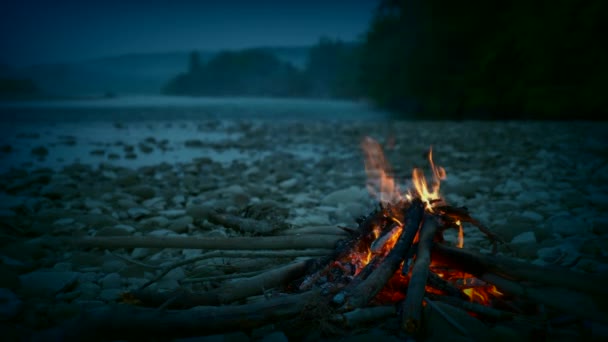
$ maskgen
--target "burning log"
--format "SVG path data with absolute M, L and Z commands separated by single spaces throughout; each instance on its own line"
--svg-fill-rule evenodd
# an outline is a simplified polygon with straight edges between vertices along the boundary
M 374 270 L 370 276 L 359 284 L 349 295 L 347 302 L 343 305 L 342 310 L 350 310 L 364 306 L 383 288 L 386 283 L 394 274 L 399 267 L 412 244 L 415 237 L 419 230 L 424 210 L 424 204 L 419 200 L 414 200 L 408 208 L 405 216 L 407 221 L 397 242 L 393 248 L 379 266 Z
M 429 272 L 429 268 L 431 261 L 431 249 L 436 232 L 439 225 L 436 218 L 430 215 L 424 215 L 424 223 L 420 231 L 420 237 L 414 265 L 411 274 L 408 286 L 407 295 L 402 307 L 403 312 L 401 324 L 403 329 L 413 335 L 419 331 L 421 324 L 422 303 L 425 293 L 425 288 Z
M 608 290 L 605 285 L 608 281 L 608 277 L 572 271 L 568 269 L 555 266 L 539 266 L 500 256 L 483 254 L 472 251 L 452 247 L 441 244 L 435 244 L 433 247 L 433 255 L 440 258 L 444 262 L 454 267 L 462 269 L 467 272 L 479 276 L 485 273 L 492 273 L 505 278 L 520 281 L 534 282 L 551 286 L 563 287 L 582 292 L 595 294 L 604 298 L 608 297 Z
M 522 284 L 503 278 L 497 275 L 488 273 L 483 275 L 482 279 L 494 285 L 502 291 L 531 300 L 536 303 L 541 303 L 561 311 L 573 313 L 578 316 L 586 318 L 593 321 L 597 321 L 605 324 L 608 323 L 608 315 L 605 297 L 601 298 L 594 298 L 575 291 L 567 291 L 563 288 L 523 286 Z
M 484 305 L 472 302 L 462 299 L 450 296 L 439 295 L 431 293 L 426 293 L 426 297 L 436 301 L 440 301 L 453 306 L 458 307 L 467 311 L 471 312 L 487 317 L 495 319 L 505 319 L 512 318 L 515 314 L 511 312 L 500 310 Z

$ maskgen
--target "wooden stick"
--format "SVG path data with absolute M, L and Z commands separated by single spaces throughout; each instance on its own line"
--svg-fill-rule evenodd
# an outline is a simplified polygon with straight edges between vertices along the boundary
M 134 236 L 70 238 L 64 239 L 65 243 L 81 247 L 106 248 L 108 249 L 117 248 L 167 248 L 190 249 L 235 250 L 270 250 L 293 249 L 324 248 L 333 249 L 337 241 L 344 238 L 337 235 L 315 235 L 287 236 L 251 237 L 212 238 L 171 236 L 160 237 L 154 236 Z
M 505 319 L 512 318 L 516 314 L 511 312 L 500 310 L 487 306 L 458 298 L 450 296 L 431 294 L 433 293 L 426 293 L 427 297 L 434 300 L 443 302 L 450 305 L 463 309 L 467 311 L 472 312 L 488 317 L 496 319 Z
M 96 341 L 101 339 L 106 340 L 166 340 L 250 329 L 298 315 L 318 294 L 313 291 L 301 294 L 279 297 L 252 304 L 231 306 L 207 307 L 200 307 L 188 310 L 161 310 L 124 305 L 115 305 L 85 312 L 77 318 L 67 321 L 58 327 L 35 334 L 32 340 L 41 341 Z
M 455 268 L 459 268 L 466 272 L 479 276 L 485 273 L 493 273 L 508 279 L 535 282 L 551 286 L 564 287 L 587 293 L 592 293 L 599 296 L 608 297 L 608 290 L 605 285 L 608 283 L 608 277 L 580 272 L 572 271 L 566 268 L 548 265 L 544 266 L 540 266 L 504 257 L 479 253 L 459 248 L 452 247 L 441 244 L 435 244 L 433 247 L 433 256 L 438 257 L 444 262 Z
M 471 336 L 468 331 L 453 318 L 448 314 L 438 305 L 431 300 L 428 297 L 424 299 L 427 304 L 433 309 L 436 311 L 450 324 L 464 336 L 472 340 Z
M 158 275 L 141 286 L 138 290 L 142 290 L 157 281 L 161 279 L 168 273 L 175 268 L 190 264 L 207 259 L 219 257 L 226 258 L 263 258 L 272 257 L 281 258 L 306 256 L 308 257 L 330 255 L 333 250 L 321 249 L 309 249 L 307 250 L 295 250 L 273 251 L 213 251 L 188 259 L 179 261 L 164 268 Z
M 379 306 L 363 308 L 359 308 L 345 313 L 332 315 L 330 319 L 334 322 L 350 328 L 358 327 L 363 324 L 381 321 L 389 317 L 397 314 L 397 308 L 393 305 L 386 306 Z
M 428 285 L 434 288 L 444 292 L 449 296 L 451 296 L 462 299 L 466 300 L 469 298 L 461 290 L 446 280 L 442 278 L 433 271 L 429 271 L 427 282 Z
M 585 295 L 581 293 L 561 288 L 524 286 L 519 283 L 503 278 L 495 274 L 487 273 L 480 277 L 485 281 L 494 285 L 501 291 L 528 299 L 537 303 L 541 303 L 558 310 L 576 315 L 587 319 L 604 323 L 608 323 L 608 313 L 604 302 L 604 307 L 600 309 L 600 302 L 594 298 Z
M 225 283 L 222 287 L 203 293 L 193 293 L 184 291 L 180 291 L 180 297 L 172 303 L 172 307 L 186 308 L 203 305 L 218 305 L 229 304 L 235 301 L 255 295 L 263 294 L 264 290 L 286 285 L 289 282 L 305 274 L 314 261 L 313 259 L 293 263 L 274 269 L 265 272 L 249 278 L 236 279 Z M 135 291 L 131 294 L 146 305 L 155 306 L 160 305 L 173 296 L 174 292 L 157 292 L 144 290 L 142 291 Z
M 424 211 L 424 207 L 422 203 L 419 199 L 415 199 L 407 210 L 405 217 L 406 223 L 396 244 L 383 261 L 375 270 L 350 293 L 348 299 L 340 310 L 347 311 L 364 306 L 383 288 L 386 283 L 394 274 L 403 260 L 412 244 L 414 238 L 419 229 Z
M 349 236 L 350 234 L 346 231 L 336 226 L 310 226 L 312 227 L 307 227 L 287 229 L 279 232 L 280 235 L 298 235 L 311 234 L 334 235 L 340 235 Z
M 416 257 L 409 282 L 408 286 L 407 295 L 402 305 L 402 315 L 401 324 L 403 329 L 410 334 L 417 334 L 421 328 L 422 310 L 422 303 L 425 293 L 425 288 L 429 273 L 429 268 L 431 260 L 430 255 L 430 250 L 433 244 L 433 239 L 439 225 L 436 217 L 429 215 L 425 215 L 423 225 L 420 231 L 420 237 Z
M 224 227 L 231 228 L 243 232 L 248 233 L 267 234 L 284 227 L 273 226 L 267 222 L 228 214 L 221 214 L 214 211 L 210 211 L 207 216 L 207 220 L 212 223 L 224 226 Z

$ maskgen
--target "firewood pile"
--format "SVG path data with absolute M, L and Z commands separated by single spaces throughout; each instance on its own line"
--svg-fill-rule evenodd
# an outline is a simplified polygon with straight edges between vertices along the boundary
M 449 205 L 439 196 L 439 182 L 445 173 L 431 162 L 434 182 L 429 186 L 420 171 L 414 170 L 412 190 L 404 195 L 392 184 L 389 190 L 385 186 L 393 181 L 387 177 L 385 164 L 372 141 L 367 141 L 367 171 L 381 177 L 381 184 L 372 184 L 381 202 L 370 214 L 359 219 L 356 227 L 342 227 L 332 234 L 304 229 L 297 234 L 264 237 L 216 238 L 149 237 L 98 237 L 82 238 L 68 241 L 80 247 L 110 248 L 132 248 L 136 247 L 202 249 L 211 251 L 169 266 L 137 290 L 123 294 L 123 304 L 88 313 L 46 334 L 60 334 L 65 340 L 85 340 L 93 335 L 111 338 L 130 338 L 196 336 L 238 330 L 246 331 L 272 323 L 305 329 L 320 329 L 329 335 L 339 336 L 356 329 L 390 323 L 396 335 L 424 340 L 433 338 L 433 317 L 439 316 L 463 339 L 477 340 L 477 336 L 454 317 L 454 311 L 445 308 L 457 308 L 473 319 L 490 326 L 503 325 L 525 333 L 525 337 L 550 336 L 551 330 L 587 322 L 601 328 L 608 324 L 608 291 L 605 286 L 607 277 L 582 273 L 555 266 L 538 266 L 498 254 L 498 245 L 507 246 L 502 239 L 473 217 L 466 208 Z M 202 292 L 183 290 L 164 292 L 150 290 L 149 286 L 176 267 L 212 257 L 240 258 L 288 257 L 296 260 L 281 267 L 224 281 L 218 287 Z M 472 225 L 485 234 L 495 247 L 492 253 L 481 253 L 453 245 L 444 239 L 444 232 L 451 229 L 462 231 L 463 224 Z M 235 225 L 250 224 L 231 217 L 220 218 Z

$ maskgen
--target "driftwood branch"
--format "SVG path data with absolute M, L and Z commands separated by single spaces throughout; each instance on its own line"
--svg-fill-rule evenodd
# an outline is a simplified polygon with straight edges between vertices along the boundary
M 379 266 L 349 294 L 349 297 L 341 309 L 347 311 L 364 306 L 382 289 L 388 280 L 392 277 L 404 258 L 412 244 L 414 238 L 419 230 L 420 225 L 424 211 L 424 207 L 421 201 L 418 199 L 412 202 L 406 213 L 406 223 L 396 244 Z
M 600 308 L 601 302 L 591 297 L 575 291 L 567 290 L 563 288 L 525 286 L 517 282 L 506 279 L 494 274 L 487 273 L 481 276 L 481 279 L 497 287 L 501 291 L 527 299 L 537 303 L 541 303 L 558 310 L 574 314 L 580 317 L 586 318 L 593 321 L 597 321 L 605 324 L 608 323 L 608 311 L 605 306 Z M 603 302 L 606 299 L 602 298 Z
M 567 288 L 604 297 L 608 297 L 608 288 L 604 285 L 608 283 L 608 276 L 604 276 L 572 271 L 568 269 L 556 266 L 540 266 L 501 256 L 484 254 L 468 250 L 447 246 L 440 244 L 433 245 L 433 256 L 439 257 L 442 261 L 453 267 L 461 269 L 466 272 L 479 276 L 485 273 L 492 273 L 511 280 L 534 282 L 551 286 Z
M 170 299 L 176 297 L 173 301 L 171 307 L 180 308 L 187 308 L 196 306 L 217 305 L 229 304 L 235 301 L 249 297 L 254 295 L 263 294 L 264 290 L 285 285 L 291 281 L 305 274 L 314 260 L 309 260 L 292 263 L 278 268 L 267 271 L 255 276 L 248 278 L 235 279 L 226 283 L 220 288 L 202 293 L 194 293 L 182 290 L 175 292 L 136 291 L 131 294 L 145 305 L 158 307 Z
M 422 303 L 425 293 L 425 288 L 427 281 L 431 259 L 430 254 L 430 250 L 433 244 L 433 239 L 439 225 L 436 217 L 425 215 L 423 225 L 420 231 L 420 235 L 416 257 L 412 270 L 408 286 L 407 295 L 403 303 L 403 311 L 401 323 L 404 330 L 411 334 L 415 334 L 419 332 L 421 326 L 422 310 Z
M 66 322 L 61 326 L 35 334 L 32 339 L 36 341 L 84 341 L 111 340 L 153 340 L 206 335 L 217 333 L 255 328 L 279 320 L 297 316 L 318 294 L 313 291 L 301 294 L 279 297 L 252 304 L 235 306 L 199 307 L 187 310 L 161 310 L 124 305 L 116 305 L 86 312 L 77 318 Z
M 344 238 L 337 235 L 312 235 L 294 236 L 247 237 L 213 238 L 165 236 L 167 237 L 145 236 L 97 237 L 71 238 L 63 239 L 68 244 L 85 248 L 154 248 L 204 249 L 219 250 L 270 250 L 293 249 L 324 248 L 333 249 L 337 241 Z
M 330 255 L 333 250 L 323 249 L 311 249 L 307 250 L 296 250 L 274 251 L 216 251 L 208 252 L 199 256 L 176 262 L 164 268 L 158 275 L 141 286 L 138 290 L 142 290 L 145 288 L 161 279 L 173 269 L 207 259 L 219 257 L 224 258 L 265 258 L 269 257 L 274 258 L 286 258 L 306 256 L 306 257 L 323 256 Z
M 458 298 L 450 296 L 431 294 L 433 293 L 426 293 L 427 298 L 445 303 L 462 309 L 471 312 L 487 317 L 497 319 L 506 319 L 511 318 L 516 315 L 514 313 L 497 309 L 484 305 L 472 302 Z
M 335 314 L 330 317 L 331 321 L 350 328 L 358 327 L 363 324 L 380 321 L 397 314 L 397 309 L 392 305 L 387 306 L 380 306 L 361 308 L 355 309 L 355 310 L 339 314 Z

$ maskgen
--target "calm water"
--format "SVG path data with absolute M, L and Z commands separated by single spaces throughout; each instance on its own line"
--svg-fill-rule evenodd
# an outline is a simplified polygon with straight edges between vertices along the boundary
M 288 147 L 258 145 L 254 148 L 241 148 L 238 141 L 243 137 L 238 124 L 244 120 L 253 125 L 266 125 L 286 120 L 301 122 L 305 125 L 314 121 L 330 122 L 350 120 L 381 120 L 389 116 L 385 113 L 374 109 L 364 103 L 344 101 L 283 99 L 238 98 L 129 97 L 104 100 L 56 101 L 0 103 L 0 173 L 16 168 L 33 169 L 43 167 L 58 169 L 73 163 L 97 165 L 104 163 L 127 167 L 134 167 L 156 165 L 162 162 L 174 163 L 189 162 L 196 158 L 206 157 L 226 164 L 236 160 L 246 162 L 265 157 L 269 150 L 279 151 Z M 315 146 L 303 145 L 290 146 L 290 152 L 304 158 L 315 158 Z M 33 149 L 43 147 L 49 152 L 46 156 L 35 155 Z M 187 141 L 198 140 L 198 147 L 187 146 Z M 134 158 L 127 157 L 129 149 L 135 154 Z M 147 151 L 142 150 L 142 145 L 153 147 Z M 165 140 L 161 149 L 157 143 Z
M 185 120 L 239 118 L 281 120 L 375 120 L 388 117 L 387 113 L 373 108 L 365 102 L 360 102 L 333 100 L 254 98 L 199 98 L 160 96 L 135 96 L 110 99 L 86 100 L 11 102 L 0 102 L 0 120 L 4 122 L 31 121 L 104 121 Z

